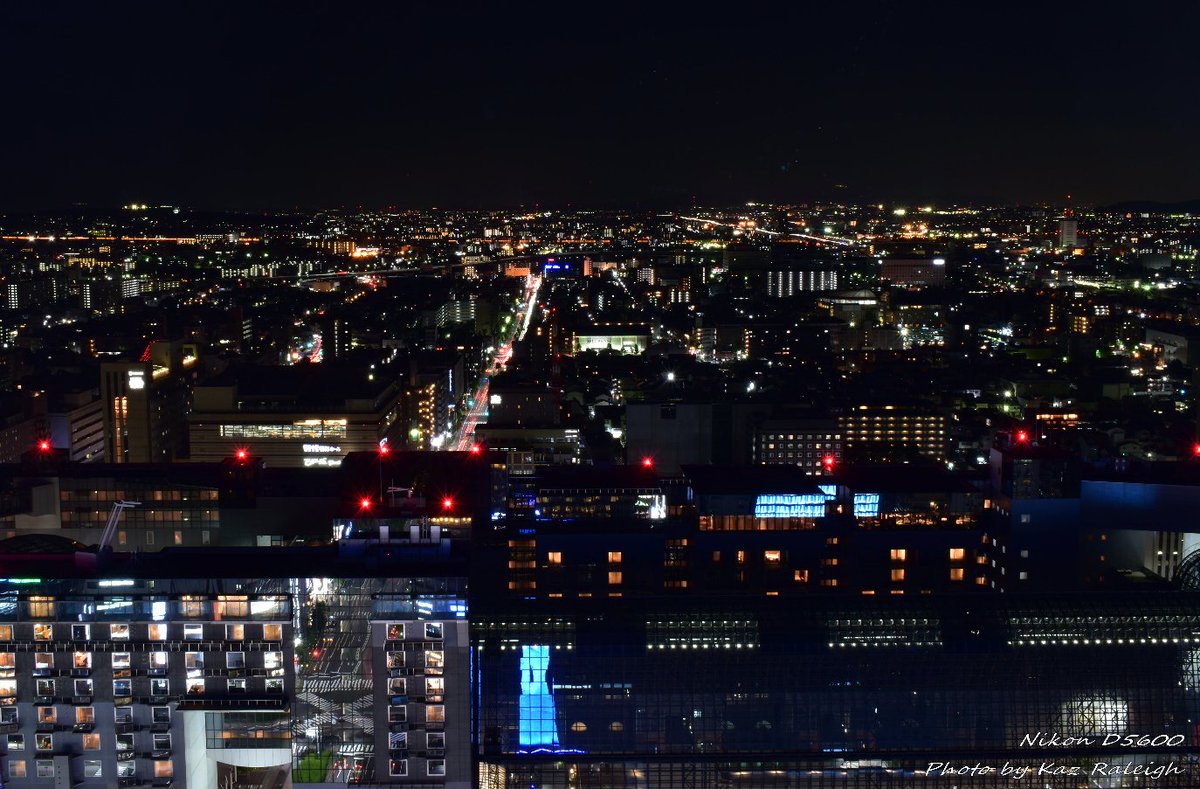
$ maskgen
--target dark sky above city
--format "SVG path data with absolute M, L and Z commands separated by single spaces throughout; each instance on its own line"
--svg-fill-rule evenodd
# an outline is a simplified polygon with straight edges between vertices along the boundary
M 1133 199 L 1170 201 L 1200 198 L 1198 77 L 1200 5 L 947 3 L 634 6 L 608 3 L 517 4 L 393 3 L 372 8 L 356 3 L 60 3 L 14 0 L 0 8 L 0 77 L 6 108 L 0 128 L 4 167 L 0 207 L 13 209 L 138 202 L 246 209 L 327 207 L 668 206 L 753 200 L 984 200 L 1094 204 Z

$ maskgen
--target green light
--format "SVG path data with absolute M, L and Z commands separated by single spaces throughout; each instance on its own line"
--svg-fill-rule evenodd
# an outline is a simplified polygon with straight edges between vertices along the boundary
M 39 578 L 8 578 L 6 579 L 0 579 L 9 583 L 16 584 L 40 584 L 43 580 Z

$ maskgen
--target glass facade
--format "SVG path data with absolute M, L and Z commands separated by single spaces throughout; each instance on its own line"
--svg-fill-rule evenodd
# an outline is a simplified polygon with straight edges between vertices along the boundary
M 1034 765 L 1050 762 L 1072 766 L 1174 764 L 1181 772 L 1161 775 L 1152 786 L 1199 786 L 1200 696 L 1197 692 L 1200 645 L 1200 599 L 1193 595 L 1144 593 L 1080 598 L 930 599 L 875 605 L 851 597 L 796 605 L 770 600 L 738 605 L 696 601 L 692 611 L 649 600 L 607 600 L 574 613 L 531 600 L 524 613 L 476 613 L 476 735 L 481 762 L 480 786 L 768 787 L 1013 786 L 1010 776 L 939 774 L 929 764 Z M 1144 782 L 1098 775 L 1094 783 L 1047 780 L 1049 786 L 1142 787 Z M 1105 738 L 1135 732 L 1159 737 L 1141 747 L 1100 747 Z M 1036 739 L 1046 734 L 1092 738 L 1091 744 L 1062 747 Z

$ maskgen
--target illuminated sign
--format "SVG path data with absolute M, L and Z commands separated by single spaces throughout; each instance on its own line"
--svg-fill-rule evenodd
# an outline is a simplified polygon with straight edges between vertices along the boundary
M 334 453 L 342 453 L 342 448 L 338 446 L 326 444 L 314 443 L 305 443 L 301 446 L 305 453 L 309 453 L 316 454 L 321 453 L 325 454 Z
M 140 371 L 128 371 L 127 384 L 129 389 L 134 390 L 141 390 L 145 388 L 145 382 L 143 373 Z
M 307 468 L 310 467 L 336 467 L 340 466 L 341 462 L 340 458 L 322 456 L 320 457 L 307 457 L 303 459 L 303 466 Z

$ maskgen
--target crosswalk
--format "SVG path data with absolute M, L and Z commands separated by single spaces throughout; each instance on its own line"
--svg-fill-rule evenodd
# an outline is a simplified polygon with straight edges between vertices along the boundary
M 327 711 L 321 711 L 303 721 L 305 727 L 316 725 L 321 731 L 348 730 L 360 730 L 365 738 L 373 735 L 374 727 L 374 721 L 372 715 L 359 712 L 350 712 L 343 716 L 343 715 Z
M 353 675 L 339 675 L 331 677 L 312 677 L 304 679 L 303 691 L 319 694 L 341 691 L 350 691 L 367 692 L 373 690 L 373 684 L 368 680 L 362 677 Z

